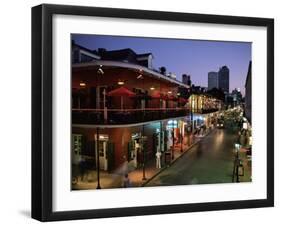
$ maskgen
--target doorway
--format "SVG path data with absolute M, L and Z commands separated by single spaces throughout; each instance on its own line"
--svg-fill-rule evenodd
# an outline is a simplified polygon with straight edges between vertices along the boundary
M 128 144 L 128 161 L 129 165 L 133 166 L 135 168 L 139 167 L 138 166 L 138 162 L 139 154 L 141 151 L 141 137 L 140 133 L 135 133 L 131 135 L 131 140 Z
M 98 153 L 99 157 L 99 165 L 101 170 L 107 171 L 108 169 L 108 158 L 107 154 L 108 144 L 108 135 L 102 134 L 100 134 L 99 137 Z M 97 140 L 95 136 L 96 144 L 97 144 Z M 97 149 L 97 145 L 96 146 Z

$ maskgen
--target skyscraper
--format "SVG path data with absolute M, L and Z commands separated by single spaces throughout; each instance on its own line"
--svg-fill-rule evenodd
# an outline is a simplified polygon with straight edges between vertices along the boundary
M 221 67 L 218 73 L 218 87 L 224 91 L 225 93 L 229 93 L 229 70 L 227 66 L 222 66 L 224 67 Z
M 214 72 L 212 71 L 208 73 L 208 90 L 210 90 L 214 88 L 218 88 L 218 72 Z
M 190 75 L 183 74 L 182 77 L 182 83 L 187 84 L 185 85 L 191 86 L 191 80 Z

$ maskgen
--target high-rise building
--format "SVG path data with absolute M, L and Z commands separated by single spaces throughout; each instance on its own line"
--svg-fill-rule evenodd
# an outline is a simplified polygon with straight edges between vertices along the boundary
M 214 88 L 218 88 L 218 72 L 214 72 L 212 71 L 208 73 L 208 90 L 210 90 Z
M 222 66 L 224 67 L 221 67 L 218 73 L 218 87 L 223 91 L 226 93 L 229 93 L 229 70 L 227 66 Z
M 249 63 L 247 77 L 246 76 L 245 89 L 245 115 L 247 119 L 251 122 L 252 102 L 252 62 L 250 61 Z
M 185 85 L 191 86 L 191 76 L 189 75 L 183 74 L 182 77 L 182 83 L 187 84 Z

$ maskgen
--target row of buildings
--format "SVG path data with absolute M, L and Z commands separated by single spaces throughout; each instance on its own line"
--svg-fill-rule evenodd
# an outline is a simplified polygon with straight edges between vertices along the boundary
M 72 164 L 79 164 L 82 158 L 93 161 L 93 166 L 105 171 L 114 171 L 120 167 L 126 162 L 134 167 L 143 167 L 148 160 L 155 158 L 156 152 L 167 153 L 172 158 L 177 147 L 191 144 L 191 135 L 201 127 L 207 128 L 215 124 L 216 117 L 223 104 L 221 100 L 205 92 L 195 91 L 196 87 L 192 90 L 190 77 L 182 82 L 177 80 L 172 76 L 166 75 L 160 71 L 153 69 L 152 64 L 153 55 L 151 53 L 137 54 L 131 49 L 125 49 L 110 51 L 104 49 L 90 50 L 72 42 Z

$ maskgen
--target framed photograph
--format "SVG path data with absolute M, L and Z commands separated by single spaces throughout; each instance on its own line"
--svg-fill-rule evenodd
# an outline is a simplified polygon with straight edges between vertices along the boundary
M 41 221 L 47 221 L 127 216 L 247 208 L 270 207 L 274 204 L 274 19 L 152 11 L 43 4 L 32 8 L 32 217 Z

